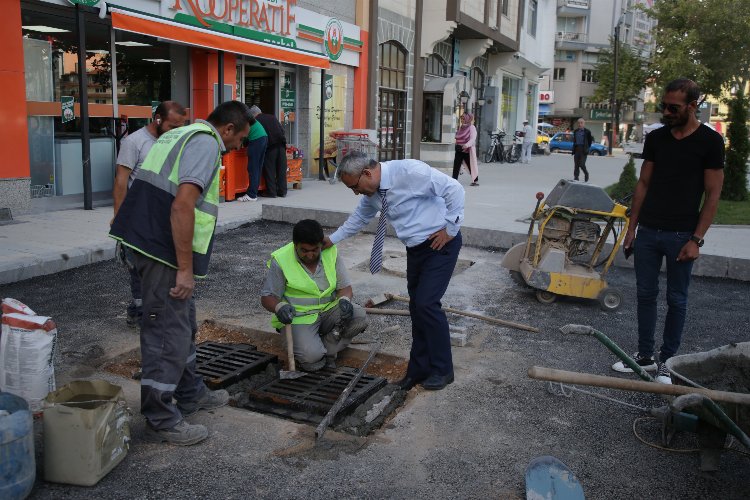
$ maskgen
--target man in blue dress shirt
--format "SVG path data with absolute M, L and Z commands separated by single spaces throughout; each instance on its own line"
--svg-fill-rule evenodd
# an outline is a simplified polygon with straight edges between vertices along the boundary
M 440 303 L 450 281 L 462 243 L 460 229 L 464 216 L 464 190 L 458 181 L 418 160 L 408 159 L 380 163 L 359 152 L 352 152 L 341 161 L 338 170 L 339 179 L 357 195 L 364 195 L 359 204 L 348 220 L 327 239 L 326 244 L 331 245 L 356 234 L 370 222 L 385 204 L 385 217 L 407 249 L 407 285 L 410 298 L 409 306 L 412 323 L 412 346 L 406 376 L 397 384 L 406 391 L 418 384 L 429 390 L 441 390 L 454 379 L 448 321 Z

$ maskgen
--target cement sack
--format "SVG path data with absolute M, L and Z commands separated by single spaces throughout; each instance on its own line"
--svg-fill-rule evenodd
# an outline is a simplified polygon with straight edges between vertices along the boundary
M 0 309 L 3 314 L 18 313 L 34 316 L 37 314 L 30 308 L 21 302 L 15 299 L 9 298 L 4 298 L 0 304 Z
M 55 323 L 48 317 L 13 312 L 3 314 L 0 335 L 0 391 L 9 392 L 24 398 L 29 404 L 31 411 L 36 412 L 42 410 L 42 402 L 49 393 L 55 390 L 55 381 L 53 361 L 57 331 Z

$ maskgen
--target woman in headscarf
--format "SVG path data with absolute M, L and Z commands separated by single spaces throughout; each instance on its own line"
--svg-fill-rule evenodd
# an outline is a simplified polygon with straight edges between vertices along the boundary
M 477 133 L 476 128 L 472 125 L 473 115 L 466 111 L 461 117 L 461 124 L 456 132 L 455 141 L 456 141 L 453 171 L 453 178 L 457 179 L 464 164 L 468 167 L 472 180 L 470 186 L 478 186 L 478 165 L 476 153 L 476 143 Z

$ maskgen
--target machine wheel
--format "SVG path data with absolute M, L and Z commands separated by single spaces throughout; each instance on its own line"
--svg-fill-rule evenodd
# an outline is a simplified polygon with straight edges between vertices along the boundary
M 620 291 L 616 289 L 607 287 L 601 291 L 597 299 L 602 310 L 608 312 L 613 312 L 617 310 L 621 307 L 623 301 L 623 297 Z
M 557 295 L 551 292 L 544 290 L 536 290 L 536 297 L 539 302 L 543 304 L 549 304 L 553 303 L 557 299 Z

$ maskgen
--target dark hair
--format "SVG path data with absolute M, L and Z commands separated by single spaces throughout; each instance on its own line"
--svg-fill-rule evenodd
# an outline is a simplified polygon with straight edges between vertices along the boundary
M 686 78 L 681 78 L 669 82 L 665 88 L 664 94 L 678 91 L 685 93 L 686 97 L 686 104 L 698 100 L 700 96 L 700 90 L 696 82 Z
M 170 111 L 182 116 L 186 115 L 186 111 L 185 107 L 176 101 L 172 101 L 168 100 L 160 103 L 156 108 L 154 112 L 154 117 L 158 115 L 165 120 Z
M 293 243 L 297 244 L 301 243 L 313 245 L 322 244 L 324 239 L 324 234 L 322 226 L 315 220 L 310 219 L 306 219 L 298 222 L 293 229 Z
M 224 102 L 217 106 L 211 113 L 206 120 L 216 127 L 219 127 L 230 123 L 234 125 L 237 130 L 242 130 L 246 124 L 254 125 L 255 119 L 250 112 L 248 107 L 244 103 L 233 100 Z

